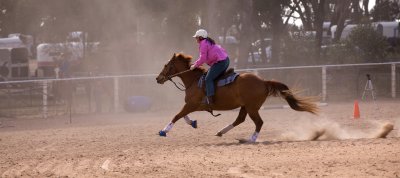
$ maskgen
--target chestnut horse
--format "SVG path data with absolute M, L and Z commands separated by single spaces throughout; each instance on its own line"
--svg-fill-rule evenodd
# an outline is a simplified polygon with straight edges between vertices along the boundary
M 234 122 L 217 132 L 216 136 L 221 136 L 244 121 L 248 114 L 256 126 L 255 131 L 248 141 L 251 142 L 255 142 L 262 127 L 263 123 L 259 113 L 259 110 L 268 96 L 280 96 L 286 100 L 291 108 L 297 111 L 306 111 L 315 114 L 318 112 L 318 108 L 312 98 L 295 96 L 292 92 L 285 84 L 275 81 L 266 81 L 254 74 L 250 73 L 241 73 L 234 82 L 225 86 L 216 88 L 214 104 L 211 107 L 212 110 L 232 110 L 240 107 L 239 114 Z M 204 104 L 204 100 L 205 94 L 204 90 L 198 87 L 198 79 L 207 71 L 203 68 L 197 68 L 193 70 L 189 70 L 192 57 L 181 54 L 174 54 L 165 66 L 156 79 L 158 84 L 162 84 L 176 76 L 182 80 L 185 88 L 185 104 L 181 110 L 164 129 L 159 132 L 159 136 L 166 136 L 166 134 L 172 127 L 174 123 L 183 117 L 188 121 L 188 116 L 187 115 L 195 111 L 208 111 L 210 106 Z

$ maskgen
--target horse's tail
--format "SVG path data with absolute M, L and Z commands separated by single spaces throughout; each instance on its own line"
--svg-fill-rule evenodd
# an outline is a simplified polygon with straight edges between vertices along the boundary
M 315 98 L 309 97 L 303 97 L 295 96 L 289 88 L 285 84 L 275 81 L 264 81 L 267 88 L 267 92 L 268 96 L 280 96 L 286 100 L 291 108 L 297 111 L 306 111 L 315 114 L 317 114 L 319 110 L 317 106 L 314 102 Z

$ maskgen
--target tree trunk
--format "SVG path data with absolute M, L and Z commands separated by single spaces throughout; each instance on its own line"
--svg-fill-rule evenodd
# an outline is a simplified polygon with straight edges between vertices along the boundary
M 283 28 L 281 12 L 282 12 L 280 0 L 273 0 L 272 14 L 272 23 L 271 21 L 272 29 L 272 33 L 273 37 L 272 44 L 272 56 L 271 63 L 273 63 L 277 64 L 283 62 L 281 61 L 280 61 L 281 41 L 281 35 Z
M 345 26 L 345 21 L 349 14 L 351 8 L 349 7 L 351 2 L 350 0 L 341 0 L 337 2 L 338 4 L 337 12 L 339 15 L 338 17 L 337 26 L 335 34 L 334 41 L 337 42 L 340 40 L 341 36 L 342 33 Z
M 369 0 L 363 0 L 364 12 L 366 17 L 368 18 L 369 16 Z
M 265 32 L 261 26 L 261 22 L 263 22 L 262 17 L 258 15 L 258 11 L 256 10 L 254 10 L 252 15 L 252 19 L 256 20 L 253 23 L 254 26 L 253 27 L 254 30 L 257 34 L 259 40 L 260 38 L 260 46 L 259 46 L 261 50 L 260 56 L 261 60 L 264 64 L 266 64 L 268 59 L 267 60 L 267 55 L 265 50 L 266 46 L 264 39 L 266 38 Z M 255 49 L 256 51 L 259 49 Z M 253 52 L 253 50 L 250 51 Z
M 315 14 L 315 22 L 314 24 L 316 32 L 316 42 L 315 51 L 316 55 L 315 56 L 317 61 L 319 61 L 321 52 L 321 48 L 323 37 L 323 25 L 325 14 L 325 0 L 320 0 L 318 4 L 317 5 L 316 3 L 317 7 L 314 7 Z
M 17 17 L 16 6 L 17 2 L 15 2 L 11 0 L 3 0 L 5 1 L 1 2 L 0 7 L 2 7 L 2 9 L 6 9 L 6 12 L 4 13 L 0 13 L 0 30 L 1 28 L 0 34 L 5 37 L 6 37 L 11 33 L 16 33 L 15 29 L 16 27 L 16 15 Z
M 217 9 L 218 5 L 217 6 L 217 1 L 211 0 L 207 0 L 209 1 L 205 1 L 207 5 L 206 14 L 207 18 L 206 22 L 205 20 L 201 23 L 207 23 L 203 25 L 207 28 L 208 31 L 213 33 L 214 35 L 219 33 L 220 32 L 218 28 L 215 27 L 218 27 L 217 17 L 216 19 L 215 17 L 219 9 Z M 217 38 L 217 36 L 214 37 Z M 219 40 L 217 39 L 216 39 L 214 40 Z
M 360 23 L 361 19 L 361 10 L 359 6 L 359 1 L 361 0 L 352 0 L 352 10 L 353 8 L 352 17 L 352 22 L 356 24 Z
M 243 68 L 247 66 L 248 60 L 248 55 L 251 47 L 251 43 L 252 28 L 252 20 L 251 16 L 253 9 L 253 1 L 244 1 L 243 4 L 243 8 L 241 13 L 241 19 L 242 27 L 239 33 L 240 33 L 240 37 L 239 52 L 238 66 L 239 68 Z

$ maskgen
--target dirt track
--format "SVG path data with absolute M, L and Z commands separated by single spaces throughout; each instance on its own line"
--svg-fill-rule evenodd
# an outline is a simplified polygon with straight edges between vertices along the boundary
M 254 129 L 254 125 L 250 119 L 220 138 L 213 136 L 217 131 L 233 121 L 238 111 L 223 112 L 219 118 L 213 118 L 206 113 L 195 113 L 191 116 L 199 121 L 199 129 L 193 129 L 182 121 L 178 122 L 166 138 L 159 137 L 155 134 L 167 124 L 175 112 L 86 116 L 74 116 L 72 125 L 68 123 L 68 118 L 36 119 L 0 119 L 0 177 L 41 177 L 45 176 L 52 177 L 201 177 L 320 177 L 400 177 L 400 133 L 398 129 L 400 121 L 399 101 L 378 102 L 379 110 L 374 104 L 360 103 L 361 119 L 357 120 L 352 119 L 353 103 L 337 103 L 322 107 L 321 117 L 285 109 L 262 110 L 261 115 L 264 120 L 264 125 L 257 144 L 239 144 L 235 138 L 248 138 Z M 327 130 L 337 138 L 330 140 L 306 141 L 315 130 L 322 128 Z M 386 139 L 371 138 L 380 130 L 380 124 L 385 122 L 395 123 L 394 129 Z

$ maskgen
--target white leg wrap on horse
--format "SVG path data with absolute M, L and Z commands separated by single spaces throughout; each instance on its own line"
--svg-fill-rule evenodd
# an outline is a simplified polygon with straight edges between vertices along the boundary
M 167 133 L 168 132 L 171 130 L 174 124 L 171 122 L 162 130 Z
M 251 142 L 255 142 L 259 134 L 259 132 L 254 132 L 250 139 Z
M 187 116 L 184 116 L 184 119 L 187 124 L 191 125 L 192 123 L 192 121 L 189 116 L 185 115 Z
M 231 129 L 235 127 L 231 124 L 229 125 L 226 126 L 226 127 L 219 131 L 219 133 L 224 134 L 231 130 Z

